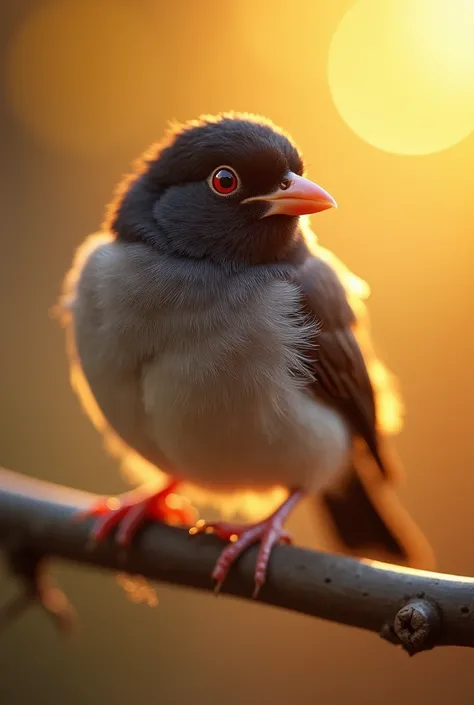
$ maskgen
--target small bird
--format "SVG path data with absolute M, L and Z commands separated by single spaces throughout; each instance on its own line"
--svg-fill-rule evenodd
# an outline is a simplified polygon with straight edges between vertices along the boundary
M 100 234 L 85 243 L 67 276 L 61 304 L 68 335 L 69 358 L 77 392 L 95 423 L 117 441 L 123 454 L 131 453 L 167 475 L 167 486 L 152 491 L 146 488 L 95 504 L 87 513 L 96 516 L 92 537 L 100 541 L 114 529 L 117 543 L 128 546 L 145 519 L 189 521 L 189 512 L 176 502 L 175 490 L 186 482 L 217 495 L 286 488 L 286 497 L 267 519 L 241 524 L 232 521 L 200 522 L 194 533 L 210 529 L 227 541 L 212 574 L 219 588 L 235 560 L 252 544 L 259 543 L 255 577 L 255 596 L 265 581 L 272 546 L 292 540 L 283 523 L 304 495 L 313 496 L 335 551 L 431 570 L 435 563 L 430 545 L 397 499 L 398 463 L 378 422 L 376 389 L 357 332 L 357 316 L 335 267 L 312 248 L 301 217 L 337 207 L 332 195 L 304 176 L 302 156 L 291 138 L 269 120 L 251 114 L 225 113 L 170 127 L 162 142 L 147 150 L 134 171 L 121 182 Z

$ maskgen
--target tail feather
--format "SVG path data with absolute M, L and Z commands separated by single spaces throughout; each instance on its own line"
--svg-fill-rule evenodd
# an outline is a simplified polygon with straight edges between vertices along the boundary
M 429 543 L 419 528 L 402 505 L 396 494 L 396 478 L 400 473 L 390 468 L 395 462 L 388 453 L 384 453 L 384 463 L 390 470 L 387 475 L 383 476 L 375 460 L 366 449 L 359 447 L 354 450 L 353 463 L 338 485 L 331 488 L 317 498 L 318 508 L 322 515 L 325 537 L 329 550 L 356 556 L 424 570 L 435 570 L 434 553 Z

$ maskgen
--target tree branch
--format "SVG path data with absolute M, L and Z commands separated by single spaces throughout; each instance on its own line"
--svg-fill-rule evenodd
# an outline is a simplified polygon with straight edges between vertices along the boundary
M 474 579 L 417 571 L 406 571 L 335 555 L 279 545 L 272 553 L 267 581 L 258 597 L 260 602 L 374 632 L 393 643 L 400 644 L 411 654 L 440 645 L 474 646 Z M 61 623 L 69 624 L 69 611 L 63 595 L 56 589 L 40 589 L 46 583 L 38 578 L 39 561 L 52 556 L 119 572 L 140 575 L 150 579 L 207 591 L 213 590 L 211 571 L 222 547 L 222 541 L 213 535 L 190 536 L 186 529 L 154 524 L 146 528 L 129 551 L 124 551 L 108 540 L 92 548 L 88 541 L 91 520 L 73 521 L 74 514 L 90 505 L 97 497 L 91 494 L 61 487 L 0 469 L 0 545 L 9 557 L 12 570 L 27 583 L 23 596 L 35 598 Z M 256 548 L 250 548 L 232 570 L 222 589 L 223 593 L 248 599 L 252 596 Z M 3 611 L 17 613 L 24 600 L 21 596 Z

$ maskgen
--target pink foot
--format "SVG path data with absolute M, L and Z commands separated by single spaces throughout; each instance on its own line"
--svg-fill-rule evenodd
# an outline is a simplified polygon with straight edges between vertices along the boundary
M 244 526 L 228 522 L 219 522 L 207 523 L 200 520 L 191 532 L 195 534 L 206 532 L 213 533 L 226 540 L 232 542 L 221 551 L 211 577 L 216 581 L 216 592 L 219 591 L 231 567 L 247 548 L 256 543 L 260 543 L 255 572 L 255 586 L 253 597 L 256 598 L 266 578 L 268 563 L 273 546 L 280 542 L 288 544 L 292 542 L 291 536 L 283 527 L 283 523 L 295 505 L 302 497 L 302 491 L 294 490 L 285 501 L 270 517 L 257 523 Z
M 133 491 L 124 495 L 119 499 L 115 497 L 107 499 L 100 500 L 90 508 L 75 516 L 78 521 L 91 516 L 98 517 L 91 533 L 91 539 L 96 542 L 103 540 L 115 527 L 119 527 L 115 540 L 120 546 L 128 546 L 143 523 L 147 520 L 159 521 L 172 524 L 191 524 L 194 519 L 192 509 L 183 502 L 181 507 L 178 497 L 172 496 L 180 481 L 172 481 L 168 486 L 158 492 L 145 496 L 139 491 Z

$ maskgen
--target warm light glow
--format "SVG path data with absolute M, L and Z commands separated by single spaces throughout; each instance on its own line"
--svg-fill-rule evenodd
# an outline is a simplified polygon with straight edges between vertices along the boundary
M 342 118 L 357 135 L 375 147 L 391 152 L 403 154 L 426 154 L 446 149 L 467 137 L 474 129 L 474 2 L 467 0 L 359 0 L 345 15 L 335 33 L 330 48 L 328 66 L 328 79 L 334 102 Z
M 131 601 L 137 603 L 141 603 L 145 602 L 149 607 L 155 607 L 160 603 L 155 588 L 142 576 L 130 576 L 126 574 L 119 574 L 117 577 L 117 582 L 124 590 Z
M 366 559 L 361 559 L 361 562 L 380 570 L 384 570 L 388 572 L 410 575 L 432 579 L 448 580 L 453 582 L 470 584 L 474 584 L 474 578 L 451 574 L 432 571 L 426 571 L 404 566 L 390 564 L 374 560 Z
M 169 495 L 168 495 L 165 500 L 165 504 L 171 509 L 179 509 L 183 506 L 183 502 L 182 498 L 178 495 L 174 493 L 173 493 Z
M 91 154 L 110 150 L 142 134 L 147 125 L 153 129 L 158 98 L 157 88 L 160 84 L 159 68 L 163 65 L 159 56 L 159 46 L 152 22 L 148 25 L 133 4 L 109 0 L 69 0 L 42 5 L 30 14 L 11 41 L 7 62 L 7 95 L 17 117 L 41 139 L 63 150 Z

